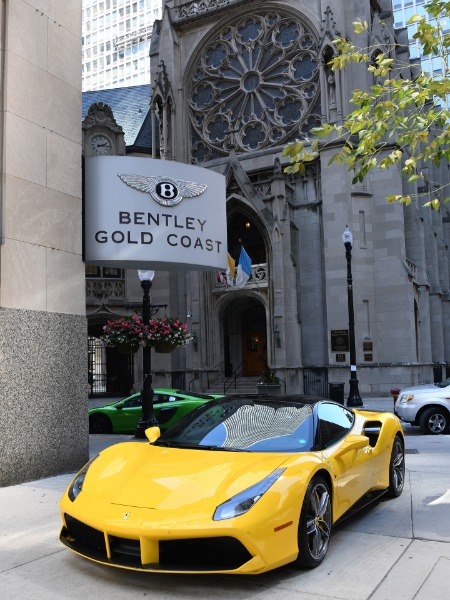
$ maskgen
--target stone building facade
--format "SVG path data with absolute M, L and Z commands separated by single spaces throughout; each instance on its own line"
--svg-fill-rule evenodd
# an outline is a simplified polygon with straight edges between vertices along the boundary
M 337 34 L 354 39 L 352 22 L 358 17 L 368 22 L 374 53 L 393 41 L 406 46 L 398 49 L 399 59 L 407 58 L 406 31 L 393 32 L 390 0 L 361 0 L 280 1 L 218 0 L 186 1 L 166 0 L 162 19 L 155 24 L 151 47 L 153 97 L 151 104 L 154 132 L 158 126 L 162 159 L 188 162 L 219 171 L 227 177 L 228 250 L 237 261 L 242 243 L 252 260 L 252 279 L 241 289 L 225 288 L 211 272 L 172 276 L 166 280 L 169 307 L 190 316 L 190 324 L 198 340 L 197 351 L 188 350 L 176 368 L 184 369 L 190 382 L 192 373 L 199 372 L 199 387 L 208 368 L 224 377 L 237 371 L 247 376 L 257 375 L 266 364 L 277 371 L 288 391 L 326 392 L 329 382 L 344 382 L 347 392 L 350 369 L 345 333 L 349 326 L 346 278 L 346 260 L 342 234 L 347 225 L 353 232 L 352 259 L 356 352 L 361 395 L 389 395 L 390 388 L 430 381 L 446 374 L 450 345 L 449 330 L 448 211 L 444 204 L 439 213 L 422 207 L 422 201 L 408 207 L 386 203 L 386 195 L 401 192 L 407 185 L 395 170 L 373 172 L 363 184 L 352 185 L 352 175 L 339 165 L 328 163 L 332 151 L 324 151 L 318 161 L 308 167 L 305 176 L 287 176 L 281 152 L 285 144 L 307 134 L 310 128 L 321 122 L 339 123 L 350 109 L 349 100 L 353 88 L 367 89 L 375 82 L 364 65 L 355 65 L 334 74 L 326 64 L 336 51 L 332 41 Z M 448 180 L 448 166 L 423 165 L 428 175 L 426 185 Z M 361 35 L 356 42 L 363 47 L 370 39 Z M 344 344 L 338 341 L 344 332 Z
M 1 172 L 0 195 L 0 455 L 0 486 L 79 469 L 88 458 L 86 321 L 85 316 L 84 270 L 82 259 L 81 196 L 81 87 L 80 64 L 81 42 L 81 5 L 77 0 L 69 0 L 63 3 L 38 0 L 3 0 L 0 4 L 0 166 Z

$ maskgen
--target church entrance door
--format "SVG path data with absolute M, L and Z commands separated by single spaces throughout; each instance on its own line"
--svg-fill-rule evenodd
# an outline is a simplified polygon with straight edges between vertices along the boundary
M 259 330 L 261 331 L 248 332 L 243 334 L 243 350 L 244 372 L 245 376 L 253 376 L 260 375 L 267 365 L 267 337 L 265 331 Z

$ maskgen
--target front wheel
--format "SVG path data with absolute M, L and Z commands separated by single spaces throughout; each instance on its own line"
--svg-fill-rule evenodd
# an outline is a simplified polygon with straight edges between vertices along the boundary
M 445 409 L 437 408 L 430 408 L 425 410 L 421 416 L 419 424 L 422 432 L 426 434 L 436 435 L 445 433 L 448 428 L 448 414 Z
M 89 433 L 98 434 L 107 434 L 112 433 L 112 425 L 110 419 L 104 415 L 98 414 L 100 415 L 94 415 L 90 417 L 89 422 Z
M 309 568 L 316 568 L 323 560 L 327 552 L 331 532 L 332 514 L 330 488 L 327 482 L 321 476 L 317 476 L 312 479 L 307 488 L 301 512 L 298 533 L 299 554 L 295 562 L 297 566 Z
M 391 458 L 389 468 L 389 481 L 388 496 L 395 498 L 401 495 L 404 486 L 405 470 L 405 457 L 404 446 L 400 438 L 397 436 L 394 441 L 391 454 Z

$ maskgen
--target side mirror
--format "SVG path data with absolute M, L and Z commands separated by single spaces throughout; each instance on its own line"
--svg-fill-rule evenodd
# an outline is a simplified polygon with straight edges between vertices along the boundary
M 150 442 L 154 442 L 155 441 L 160 437 L 161 433 L 160 428 L 156 426 L 148 427 L 145 431 L 145 435 Z
M 366 448 L 369 444 L 369 438 L 364 435 L 349 434 L 345 439 L 342 444 L 340 448 L 334 453 L 334 458 L 339 458 L 346 454 L 347 452 Z

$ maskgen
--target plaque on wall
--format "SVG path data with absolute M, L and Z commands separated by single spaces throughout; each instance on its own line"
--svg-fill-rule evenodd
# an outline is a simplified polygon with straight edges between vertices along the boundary
M 364 354 L 364 361 L 367 362 L 372 362 L 373 360 L 373 355 L 371 354 Z
M 331 350 L 334 352 L 349 352 L 349 343 L 348 330 L 331 330 Z
M 372 352 L 373 348 L 373 345 L 371 341 L 367 341 L 363 342 L 363 351 L 366 352 Z
M 345 362 L 345 354 L 336 354 L 336 362 Z

